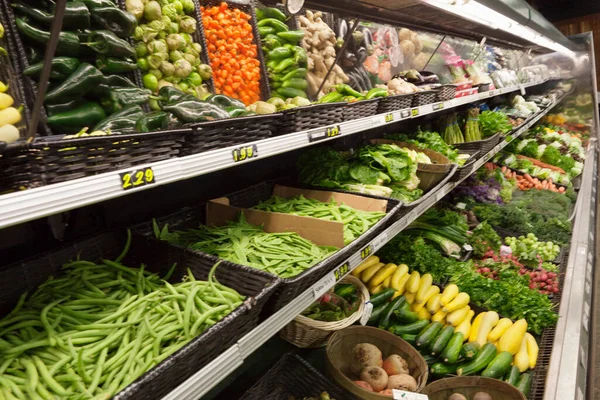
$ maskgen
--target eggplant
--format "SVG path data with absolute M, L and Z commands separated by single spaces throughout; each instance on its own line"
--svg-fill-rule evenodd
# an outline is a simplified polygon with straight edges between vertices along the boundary
M 363 92 L 365 89 L 362 84 L 362 80 L 358 77 L 356 73 L 350 72 L 346 74 L 350 79 L 348 83 L 349 83 L 351 87 L 358 91 Z
M 357 58 L 357 62 L 360 66 L 364 62 L 368 55 L 367 52 L 366 48 L 361 46 L 356 51 Z
M 429 84 L 439 83 L 439 78 L 435 73 L 427 71 L 422 71 L 420 74 L 423 79 L 423 82 Z

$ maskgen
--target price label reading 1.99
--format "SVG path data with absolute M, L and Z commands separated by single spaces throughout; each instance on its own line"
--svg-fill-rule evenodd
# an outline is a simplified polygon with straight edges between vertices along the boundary
M 390 123 L 394 121 L 394 117 L 393 113 L 386 113 L 384 117 L 386 123 Z
M 333 138 L 341 135 L 341 129 L 339 125 L 331 126 L 324 128 L 316 129 L 308 132 L 308 138 L 310 143 L 322 140 Z
M 254 145 L 249 145 L 238 148 L 232 150 L 232 157 L 234 162 L 243 161 L 252 158 L 258 157 L 258 152 L 257 145 L 253 144 Z
M 120 173 L 121 184 L 122 190 L 127 190 L 155 183 L 155 179 L 153 170 L 150 166 L 145 168 L 124 173 Z
M 339 267 L 335 270 L 334 271 L 335 280 L 338 281 L 341 279 L 349 272 L 350 268 L 348 263 L 345 263 Z

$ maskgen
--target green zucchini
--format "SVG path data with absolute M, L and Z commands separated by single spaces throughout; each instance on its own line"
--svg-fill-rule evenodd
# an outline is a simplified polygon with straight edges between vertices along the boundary
M 376 294 L 371 296 L 369 301 L 372 303 L 374 307 L 376 307 L 387 302 L 394 294 L 395 293 L 395 289 L 391 288 L 387 288 Z
M 486 368 L 480 376 L 492 378 L 499 379 L 503 376 L 510 370 L 511 364 L 513 360 L 513 356 L 508 352 L 504 351 L 497 354 L 495 358 L 490 362 Z
M 441 353 L 440 358 L 443 362 L 452 364 L 457 362 L 464 339 L 464 335 L 460 332 L 453 333 L 453 335 L 447 345 Z
M 429 325 L 429 320 L 421 320 L 411 324 L 405 325 L 393 325 L 388 328 L 389 331 L 399 336 L 403 334 L 416 334 L 420 332 Z
M 412 345 L 413 345 L 416 339 L 417 335 L 415 334 L 404 334 L 400 335 L 402 339 L 403 339 L 408 342 Z
M 386 309 L 387 308 L 387 304 L 385 303 L 381 304 L 374 308 L 369 319 L 367 323 L 367 325 L 372 326 L 376 326 L 382 314 Z
M 399 296 L 390 302 L 380 317 L 378 324 L 378 328 L 386 330 L 389 326 L 391 321 L 391 317 L 394 311 L 400 308 L 402 304 L 406 302 L 406 298 L 403 296 Z
M 353 294 L 356 293 L 356 287 L 352 284 L 337 284 L 334 289 L 334 293 L 340 297 L 344 298 Z
M 439 361 L 436 357 L 429 355 L 423 355 L 423 357 L 430 368 L 433 364 L 439 363 Z
M 440 334 L 434 340 L 431 345 L 431 355 L 437 355 L 441 354 L 449 342 L 452 337 L 454 333 L 454 327 L 450 325 L 443 328 Z
M 486 343 L 481 349 L 475 358 L 471 361 L 467 363 L 461 364 L 457 369 L 457 375 L 462 376 L 472 375 L 486 368 L 494 359 L 497 353 L 497 350 L 495 345 L 491 343 Z
M 424 329 L 418 334 L 415 342 L 415 346 L 421 349 L 428 348 L 433 342 L 443 328 L 443 323 L 435 321 L 429 324 L 429 326 Z
M 456 374 L 457 364 L 447 364 L 439 362 L 430 367 L 430 371 L 433 376 L 438 377 L 444 377 L 444 376 L 452 374 L 452 375 Z
M 519 368 L 513 365 L 507 375 L 504 381 L 514 386 L 516 386 L 518 382 L 520 375 L 520 373 Z
M 474 359 L 479 351 L 481 346 L 478 342 L 468 342 L 463 345 L 460 353 L 461 357 L 466 358 L 464 359 L 470 360 Z
M 522 373 L 518 381 L 516 387 L 526 396 L 524 397 L 529 397 L 530 392 L 532 383 L 532 375 L 528 373 Z
M 394 313 L 395 320 L 399 321 L 397 322 L 408 324 L 406 323 L 411 323 L 415 322 L 419 320 L 418 313 L 411 311 L 403 306 L 399 309 L 395 310 Z M 407 302 L 405 304 L 409 306 Z

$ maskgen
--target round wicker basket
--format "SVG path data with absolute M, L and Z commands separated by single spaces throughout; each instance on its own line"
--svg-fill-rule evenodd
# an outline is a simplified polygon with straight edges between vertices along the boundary
M 365 308 L 365 304 L 370 298 L 368 290 L 360 280 L 352 275 L 348 275 L 341 280 L 340 283 L 350 283 L 355 285 L 361 298 L 358 310 L 348 318 L 338 321 L 331 322 L 317 321 L 301 315 L 299 315 L 280 331 L 280 336 L 285 340 L 300 348 L 308 348 L 321 347 L 326 345 L 330 335 L 337 331 L 345 328 L 351 325 L 358 320 L 363 314 Z

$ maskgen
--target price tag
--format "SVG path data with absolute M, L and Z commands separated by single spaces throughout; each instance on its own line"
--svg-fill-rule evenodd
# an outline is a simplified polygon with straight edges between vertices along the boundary
M 339 124 L 334 126 L 330 126 L 325 128 L 320 128 L 308 133 L 308 138 L 310 143 L 318 141 L 336 137 L 341 135 L 341 130 Z
M 392 391 L 394 400 L 429 400 L 428 396 L 423 394 L 416 393 L 393 389 Z
M 147 167 L 141 169 L 123 173 L 119 174 L 121 181 L 121 186 L 123 190 L 127 190 L 155 183 L 156 182 L 154 174 L 152 167 Z
M 372 244 L 370 244 L 361 250 L 360 255 L 361 259 L 363 260 L 374 254 L 374 249 Z
M 379 115 L 372 118 L 372 123 L 373 127 L 377 127 L 385 124 L 385 118 Z
M 497 95 L 499 91 L 497 90 L 490 90 L 489 93 L 489 97 L 493 97 Z
M 386 232 L 384 232 L 378 236 L 373 240 L 372 244 L 374 248 L 375 251 L 379 250 L 382 247 L 388 242 L 388 236 Z
M 249 145 L 238 148 L 232 150 L 232 157 L 234 162 L 238 162 L 246 160 L 252 158 L 258 157 L 258 153 L 257 144 L 252 144 L 254 145 Z
M 335 270 L 333 271 L 336 282 L 343 278 L 350 270 L 349 264 L 350 263 L 346 262 Z
M 400 111 L 400 115 L 401 119 L 409 118 L 411 115 L 411 110 L 409 109 L 404 109 Z
M 365 303 L 365 307 L 362 315 L 359 321 L 362 326 L 366 325 L 372 314 L 373 308 L 373 304 L 369 301 Z
M 389 123 L 394 122 L 394 117 L 393 113 L 386 113 L 384 117 L 385 123 Z
M 412 117 L 416 117 L 419 116 L 419 109 L 417 108 L 412 108 L 411 111 L 411 115 Z
M 480 98 L 478 99 L 483 99 L 489 97 L 489 93 L 487 92 L 481 92 L 478 97 Z
M 473 250 L 472 246 L 468 244 L 464 244 L 463 246 L 463 250 L 464 249 L 467 251 L 471 251 Z
M 433 111 L 442 110 L 444 108 L 444 104 L 443 102 L 439 102 L 432 105 L 432 109 Z
M 314 299 L 318 299 L 330 289 L 336 282 L 336 280 L 333 272 L 328 274 L 314 285 L 313 287 Z
M 467 206 L 465 203 L 458 203 L 453 207 L 455 207 L 460 210 L 463 210 L 468 207 Z

